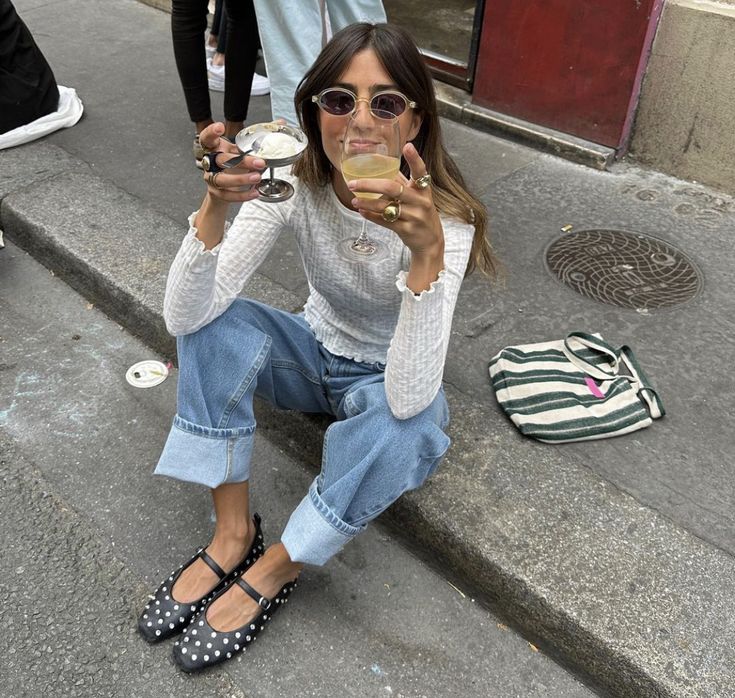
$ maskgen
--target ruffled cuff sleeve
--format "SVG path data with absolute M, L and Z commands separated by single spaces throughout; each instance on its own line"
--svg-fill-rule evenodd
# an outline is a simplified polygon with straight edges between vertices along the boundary
M 189 229 L 182 242 L 180 253 L 182 265 L 190 271 L 195 273 L 209 271 L 216 263 L 216 259 L 228 235 L 228 230 L 230 226 L 229 222 L 225 223 L 225 228 L 223 239 L 214 247 L 210 249 L 206 249 L 204 242 L 197 237 L 198 230 L 194 222 L 199 211 L 195 211 L 188 217 Z
M 442 282 L 447 270 L 442 269 L 438 274 L 437 279 L 431 283 L 429 289 L 424 290 L 417 294 L 407 287 L 407 283 L 408 271 L 402 270 L 398 273 L 396 281 L 396 286 L 401 293 L 405 296 L 406 292 L 410 296 L 419 301 L 428 296 L 436 293 L 436 289 Z

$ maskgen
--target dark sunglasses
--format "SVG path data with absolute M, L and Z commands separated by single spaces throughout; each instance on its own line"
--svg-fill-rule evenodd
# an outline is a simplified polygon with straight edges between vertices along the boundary
M 316 103 L 324 112 L 336 116 L 349 116 L 356 110 L 358 102 L 362 101 L 368 103 L 371 111 L 376 117 L 382 118 L 380 112 L 387 112 L 395 116 L 400 116 L 408 108 L 416 108 L 416 103 L 397 91 L 386 91 L 375 94 L 369 99 L 360 99 L 352 92 L 344 88 L 327 88 L 318 94 L 312 96 L 312 102 Z

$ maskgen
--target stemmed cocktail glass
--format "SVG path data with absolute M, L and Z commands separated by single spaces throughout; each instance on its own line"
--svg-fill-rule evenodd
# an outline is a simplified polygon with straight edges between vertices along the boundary
M 345 181 L 360 179 L 395 179 L 400 167 L 401 153 L 400 133 L 398 119 L 393 113 L 380 110 L 358 109 L 351 115 L 347 124 L 343 141 L 341 165 Z M 342 240 L 339 247 L 340 254 L 350 261 L 375 260 L 382 258 L 388 253 L 385 245 L 369 239 L 367 235 L 367 221 L 363 218 L 360 237 Z M 356 198 L 375 199 L 380 197 L 380 193 L 362 192 L 355 192 Z

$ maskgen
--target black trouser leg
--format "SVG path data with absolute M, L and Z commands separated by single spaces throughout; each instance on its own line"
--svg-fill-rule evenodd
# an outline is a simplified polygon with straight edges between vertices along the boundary
M 205 121 L 211 118 L 211 111 L 207 75 L 204 36 L 207 26 L 208 0 L 172 0 L 172 10 L 171 23 L 174 55 L 191 122 Z
M 225 5 L 227 20 L 227 29 L 224 108 L 225 118 L 230 121 L 244 121 L 247 117 L 252 81 L 255 70 L 259 40 L 256 15 L 253 0 L 225 0 Z

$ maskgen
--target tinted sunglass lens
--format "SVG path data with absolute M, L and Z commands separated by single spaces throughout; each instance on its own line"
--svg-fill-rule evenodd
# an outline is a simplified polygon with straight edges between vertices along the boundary
M 348 93 L 336 90 L 333 90 L 325 93 L 322 97 L 322 104 L 325 110 L 331 114 L 336 115 L 343 115 L 348 114 L 354 109 L 355 103 L 354 98 Z
M 371 102 L 371 108 L 374 110 L 386 111 L 391 113 L 396 116 L 400 116 L 405 111 L 406 103 L 401 95 L 390 93 L 383 93 L 375 96 Z

